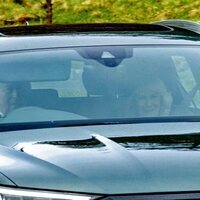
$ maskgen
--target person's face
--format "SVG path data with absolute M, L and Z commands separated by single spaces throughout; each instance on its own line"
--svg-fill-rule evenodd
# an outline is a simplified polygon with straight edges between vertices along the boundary
M 12 101 L 14 96 L 13 97 L 14 93 L 9 91 L 6 85 L 7 84 L 1 83 L 0 84 L 0 111 L 3 115 L 7 114 L 8 110 L 9 111 L 11 104 Z
M 161 102 L 161 97 L 159 93 L 156 89 L 156 87 L 152 85 L 153 86 L 148 86 L 139 88 L 136 92 L 136 105 L 137 111 L 139 115 L 140 116 L 144 117 L 153 116 L 157 116 L 160 114 Z

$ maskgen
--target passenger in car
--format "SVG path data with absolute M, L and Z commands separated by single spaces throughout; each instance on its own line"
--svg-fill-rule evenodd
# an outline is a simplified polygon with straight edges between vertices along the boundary
M 134 115 L 140 117 L 147 117 L 154 116 L 152 117 L 161 116 L 165 116 L 170 114 L 170 110 L 172 101 L 172 97 L 170 93 L 168 91 L 163 81 L 156 77 L 150 76 L 151 77 L 140 79 L 134 87 L 134 91 L 130 98 L 134 109 Z
M 0 117 L 4 117 L 10 112 L 14 109 L 17 96 L 16 88 L 15 88 L 13 84 L 7 83 L 5 83 L 1 82 L 0 85 Z

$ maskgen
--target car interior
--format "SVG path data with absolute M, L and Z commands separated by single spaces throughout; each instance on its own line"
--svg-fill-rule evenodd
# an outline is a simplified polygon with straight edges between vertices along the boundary
M 194 96 L 198 95 L 199 85 L 199 64 L 197 58 L 193 59 L 187 52 L 183 52 L 175 49 L 170 51 L 164 49 L 157 51 L 143 48 L 138 50 L 130 51 L 130 46 L 126 52 L 121 47 L 120 51 L 113 50 L 114 48 L 108 48 L 105 52 L 105 46 L 98 55 L 98 49 L 92 53 L 91 49 L 84 51 L 84 49 L 77 51 L 74 57 L 71 53 L 66 59 L 66 52 L 62 50 L 57 52 L 57 51 L 34 52 L 34 55 L 28 52 L 24 60 L 24 54 L 16 55 L 8 65 L 4 60 L 8 60 L 8 54 L 1 60 L 0 72 L 4 74 L 0 79 L 4 81 L 11 81 L 15 83 L 18 92 L 17 107 L 39 107 L 51 110 L 57 110 L 74 113 L 92 119 L 119 118 L 130 118 L 135 117 L 130 108 L 127 102 L 139 79 L 145 82 L 146 77 L 151 76 L 159 77 L 163 82 L 172 98 L 170 115 L 190 115 L 199 114 L 198 100 L 194 103 Z M 185 87 L 180 78 L 180 66 L 176 66 L 172 58 L 172 54 L 177 59 L 187 60 L 187 65 L 185 71 L 189 70 L 190 75 L 189 79 L 193 78 L 193 84 L 189 91 Z M 108 54 L 112 54 L 118 58 L 112 57 Z M 31 63 L 29 59 L 33 60 Z M 10 74 L 14 74 L 12 77 Z M 75 90 L 79 87 L 79 90 Z

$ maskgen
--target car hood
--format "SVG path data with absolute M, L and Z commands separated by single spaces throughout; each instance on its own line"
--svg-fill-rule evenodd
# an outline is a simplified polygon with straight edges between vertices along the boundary
M 112 137 L 109 138 L 94 131 L 91 137 L 81 139 L 65 140 L 64 137 L 57 140 L 47 140 L 24 143 L 18 143 L 13 149 L 3 146 L 0 147 L 1 157 L 0 171 L 18 186 L 23 187 L 38 188 L 60 190 L 77 192 L 113 194 L 154 192 L 189 191 L 199 190 L 200 180 L 200 154 L 198 150 L 198 144 L 193 141 L 198 141 L 198 135 L 179 134 L 178 136 L 171 134 L 167 136 L 144 136 Z

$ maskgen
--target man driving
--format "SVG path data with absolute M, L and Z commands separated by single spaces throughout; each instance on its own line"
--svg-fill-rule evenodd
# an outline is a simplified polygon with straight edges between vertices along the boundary
M 8 83 L 0 82 L 0 116 L 1 118 L 4 117 L 10 112 L 14 109 L 16 101 L 17 95 L 16 88 L 10 83 Z

